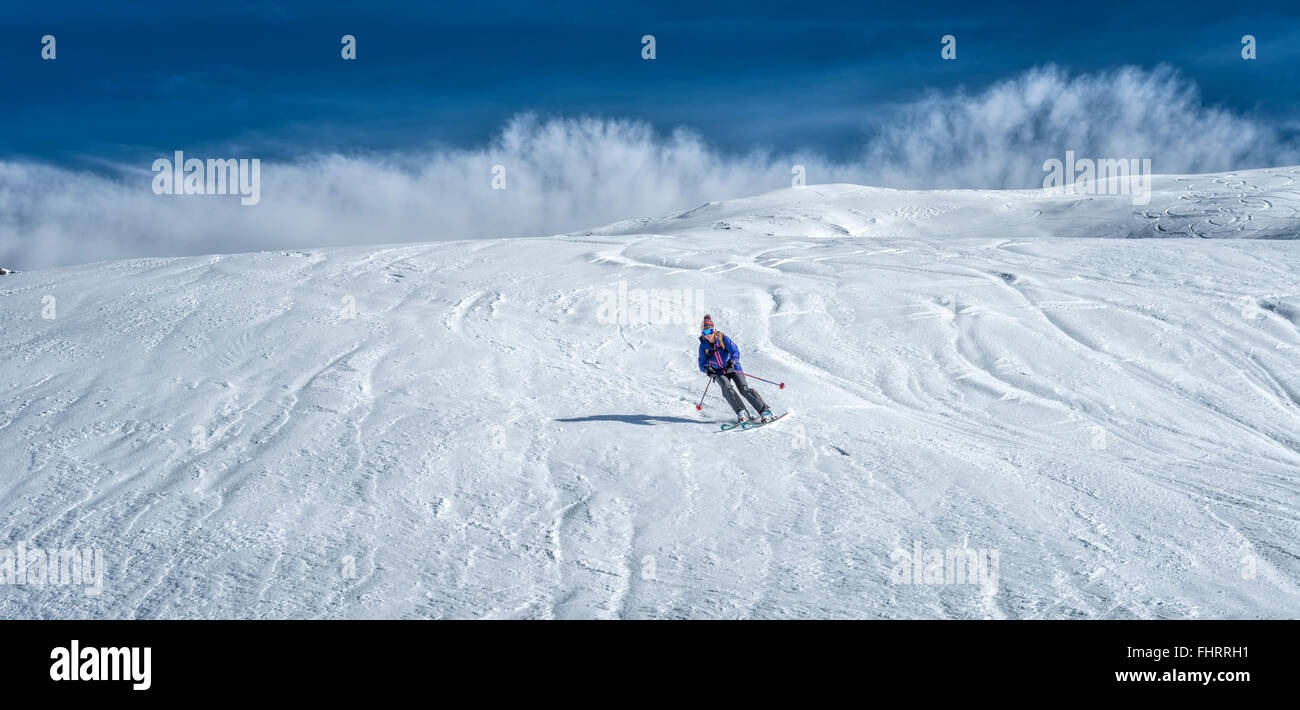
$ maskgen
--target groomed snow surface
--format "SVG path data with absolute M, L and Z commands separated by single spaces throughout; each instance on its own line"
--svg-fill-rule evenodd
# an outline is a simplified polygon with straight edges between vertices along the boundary
M 110 262 L 0 276 L 0 547 L 101 548 L 107 565 L 101 594 L 49 583 L 0 584 L 0 618 L 626 617 L 1213 618 L 1295 617 L 1300 611 L 1300 295 L 1300 167 L 1232 174 L 1158 178 L 1152 201 L 1029 191 L 906 191 L 814 185 L 568 236 Z M 705 310 L 740 345 L 746 370 L 788 386 L 756 384 L 785 420 L 754 432 L 716 433 L 729 411 L 715 391 L 695 410 L 705 379 L 695 369 L 697 322 Z M 969 550 L 997 567 L 973 583 L 898 584 L 900 561 L 922 550 Z M 663 290 L 688 313 L 640 312 L 637 296 Z

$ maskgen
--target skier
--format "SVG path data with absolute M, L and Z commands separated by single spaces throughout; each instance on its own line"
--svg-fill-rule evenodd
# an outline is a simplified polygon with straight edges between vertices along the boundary
M 711 316 L 706 314 L 702 321 L 698 362 L 700 371 L 708 375 L 718 386 L 727 402 L 736 412 L 739 423 L 751 421 L 746 407 L 735 391 L 737 389 L 758 413 L 763 424 L 773 420 L 773 414 L 757 391 L 748 385 L 739 362 L 739 351 L 732 339 L 715 329 Z M 735 390 L 730 387 L 735 384 Z

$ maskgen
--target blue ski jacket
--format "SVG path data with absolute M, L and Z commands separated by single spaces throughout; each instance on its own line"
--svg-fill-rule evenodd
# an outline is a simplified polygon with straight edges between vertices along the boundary
M 700 372 L 707 374 L 710 367 L 720 371 L 726 369 L 729 365 L 739 372 L 743 372 L 739 362 L 739 349 L 731 339 L 724 334 L 720 333 L 721 337 L 718 344 L 710 343 L 704 336 L 700 336 L 700 340 L 698 364 Z

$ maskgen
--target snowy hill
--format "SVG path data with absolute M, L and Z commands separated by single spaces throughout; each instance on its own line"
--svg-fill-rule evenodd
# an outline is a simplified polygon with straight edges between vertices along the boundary
M 583 235 L 112 262 L 0 276 L 0 547 L 101 547 L 107 566 L 101 594 L 47 583 L 0 585 L 0 617 L 1105 617 L 1293 617 L 1300 613 L 1300 243 L 1296 240 L 1300 168 L 1156 179 L 1152 203 L 1036 191 L 905 192 L 850 186 L 813 186 L 702 207 L 671 218 L 629 221 Z M 695 369 L 697 322 L 705 310 L 740 345 L 746 370 L 788 386 L 757 385 L 785 420 L 754 432 L 716 433 L 728 411 L 714 391 L 694 410 L 705 380 Z M 915 549 L 991 551 L 996 574 L 975 584 L 895 584 Z M 1098 239 L 1094 237 L 1198 235 L 1261 239 Z M 685 313 L 642 307 L 653 297 Z
M 792 232 L 812 236 L 919 237 L 983 236 L 1011 238 L 1048 237 L 1170 237 L 1300 239 L 1300 173 L 1294 168 L 1277 168 L 1224 174 L 1151 176 L 1148 201 L 1118 192 L 1134 188 L 1116 181 L 1101 181 L 1074 188 L 1013 191 L 977 190 L 899 190 L 851 185 L 823 185 L 807 188 L 790 188 L 754 198 L 711 203 L 669 218 L 628 220 L 596 231 L 603 234 L 679 233 L 685 230 L 707 229 L 773 236 Z

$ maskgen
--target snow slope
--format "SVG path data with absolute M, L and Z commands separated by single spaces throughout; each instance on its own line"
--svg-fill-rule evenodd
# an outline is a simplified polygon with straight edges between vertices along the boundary
M 921 617 L 1004 618 L 1293 617 L 1300 613 L 1300 303 L 1300 241 L 1063 238 L 1140 235 L 1295 237 L 1300 169 L 1159 179 L 1152 204 L 1036 192 L 903 192 L 848 186 L 803 187 L 571 236 L 112 262 L 0 276 L 0 546 L 102 547 L 108 564 L 102 595 L 53 584 L 0 585 L 0 617 Z M 739 343 L 747 371 L 787 383 L 785 391 L 757 384 L 786 420 L 755 432 L 715 433 L 726 408 L 712 391 L 702 415 L 693 408 L 705 381 L 695 368 L 696 324 L 704 309 Z M 980 584 L 891 584 L 897 553 L 923 547 L 996 550 L 998 579 Z M 612 322 L 607 307 L 620 288 L 705 296 L 674 323 Z
M 947 238 L 955 235 L 1018 238 L 1043 237 L 1167 237 L 1300 239 L 1300 174 L 1292 167 L 1221 174 L 1152 176 L 1149 202 L 1135 201 L 1134 196 L 1115 194 L 1126 187 L 1113 180 L 1075 188 L 1011 191 L 979 190 L 899 190 L 851 185 L 823 185 L 811 190 L 789 189 L 754 198 L 710 203 L 669 218 L 627 220 L 597 231 L 603 234 L 680 233 L 687 230 L 735 231 L 770 236 L 793 233 L 815 236 L 908 237 Z M 1087 194 L 1090 188 L 1111 194 Z

